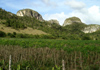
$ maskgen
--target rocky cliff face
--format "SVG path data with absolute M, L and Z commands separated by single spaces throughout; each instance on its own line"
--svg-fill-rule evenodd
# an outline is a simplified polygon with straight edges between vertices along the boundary
M 48 21 L 49 23 L 53 24 L 54 23 L 59 25 L 59 21 L 57 20 L 52 19 Z
M 85 25 L 84 28 L 83 26 L 81 31 L 85 33 L 92 33 L 97 31 L 100 30 L 100 25 L 95 25 L 97 24 L 93 25 L 94 24 L 90 25 Z M 82 23 L 80 19 L 76 17 L 73 17 L 66 19 L 64 22 L 63 26 L 70 25 L 76 23 L 74 24 L 80 23 L 81 24 Z M 77 28 L 77 27 L 76 26 L 76 28 Z
M 80 19 L 77 17 L 69 17 L 71 18 L 67 18 L 64 22 L 63 26 L 70 25 L 74 23 L 82 23 Z
M 34 17 L 39 20 L 42 21 L 44 21 L 41 15 L 37 12 L 33 10 L 29 9 L 22 9 L 24 10 L 19 10 L 16 15 L 19 16 L 25 16 Z
M 84 33 L 91 33 L 95 32 L 100 29 L 100 25 L 89 25 L 82 30 Z

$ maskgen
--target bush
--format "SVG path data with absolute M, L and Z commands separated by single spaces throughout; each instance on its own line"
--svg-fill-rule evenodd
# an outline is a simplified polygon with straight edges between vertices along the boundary
M 12 38 L 13 37 L 15 37 L 14 34 L 8 33 L 7 35 Z
M 83 36 L 82 40 L 90 40 L 92 39 L 88 36 Z
M 1 31 L 0 32 L 0 37 L 5 37 L 6 35 L 7 34 Z

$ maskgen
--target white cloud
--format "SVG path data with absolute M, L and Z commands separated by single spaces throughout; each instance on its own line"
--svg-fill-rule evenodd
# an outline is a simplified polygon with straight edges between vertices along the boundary
M 92 23 L 96 24 L 100 23 L 100 7 L 98 6 L 93 6 L 88 9 L 88 10 L 90 17 L 92 21 L 91 23 L 94 22 Z
M 60 12 L 62 13 L 50 14 L 45 14 L 44 17 L 45 20 L 55 19 L 59 21 L 60 25 L 62 25 L 67 17 L 69 17 L 65 14 L 63 13 L 65 12 Z
M 85 4 L 83 2 L 79 1 L 71 0 L 72 1 L 68 1 L 64 4 L 67 5 L 73 9 L 81 9 L 85 7 Z
M 88 24 L 100 24 L 100 7 L 98 6 L 93 6 L 89 8 L 87 9 L 88 8 L 84 8 L 80 10 L 75 10 L 70 13 L 66 14 L 64 12 L 53 14 L 48 14 L 44 15 L 44 18 L 45 20 L 56 19 L 59 21 L 60 25 L 62 25 L 64 23 L 65 19 L 71 17 L 75 16 L 80 18 L 81 19 L 83 23 Z
M 42 0 L 44 3 L 49 4 L 49 1 L 51 0 Z
M 86 8 L 85 3 L 81 2 L 82 1 L 70 0 L 72 1 L 67 1 L 65 4 L 69 6 L 69 7 L 73 9 L 74 10 L 70 13 L 66 15 L 73 16 L 75 16 L 80 18 L 84 23 L 89 24 L 100 24 L 100 7 L 95 5 L 90 7 L 91 8 Z
M 95 15 L 96 14 L 100 14 L 100 13 L 99 9 L 100 11 L 99 6 L 94 6 L 96 5 L 93 6 L 88 9 L 89 13 Z
M 40 0 L 47 6 L 51 6 L 56 7 L 57 5 L 54 1 L 48 0 Z
M 93 6 L 87 9 L 85 7 L 83 10 L 79 11 L 74 11 L 68 15 L 72 16 L 76 16 L 80 18 L 84 23 L 89 24 L 100 24 L 100 7 L 98 6 Z

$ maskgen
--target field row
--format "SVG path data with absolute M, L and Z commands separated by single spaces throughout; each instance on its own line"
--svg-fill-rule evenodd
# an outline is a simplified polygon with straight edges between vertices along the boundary
M 43 47 L 41 48 L 46 47 L 51 48 L 62 49 L 69 52 L 72 51 L 78 51 L 87 52 L 85 51 L 89 52 L 87 51 L 93 51 L 100 52 L 100 42 L 98 39 L 97 41 L 91 40 L 60 40 L 46 39 L 23 39 L 9 38 L 7 39 L 3 38 L 5 39 L 0 39 L 0 45 L 7 45 L 7 46 L 11 45 L 16 46 L 14 45 L 20 46 L 24 48 L 32 47 L 36 48 L 40 48 Z

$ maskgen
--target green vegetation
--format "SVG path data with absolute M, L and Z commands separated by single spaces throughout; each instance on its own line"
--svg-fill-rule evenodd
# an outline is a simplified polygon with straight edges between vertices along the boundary
M 0 8 L 0 14 L 3 14 L 1 15 L 0 16 L 1 21 L 2 20 L 6 20 L 7 21 L 2 23 L 6 25 L 6 26 L 16 28 L 14 29 L 21 28 L 25 28 L 25 25 L 20 21 L 17 20 L 19 19 L 15 14 L 9 13 L 11 12 L 6 12 L 6 11 Z
M 5 37 L 6 35 L 7 34 L 1 31 L 0 32 L 0 37 Z
M 6 38 L 1 38 L 0 41 L 0 45 L 15 45 L 13 46 L 17 45 L 25 48 L 32 47 L 38 48 L 41 47 L 47 47 L 51 48 L 62 49 L 66 51 L 70 51 L 68 52 L 73 51 L 85 51 L 83 52 L 90 51 L 95 51 L 100 52 L 99 49 L 100 51 L 100 46 L 99 48 L 100 44 L 100 41 L 99 40 L 95 41 L 96 40 L 92 41 L 94 40 L 67 40 L 69 41 L 65 40 L 61 40 L 47 39 L 28 39 L 30 38 L 26 39 L 21 38 L 23 39 L 18 38 L 20 39 L 12 38 L 4 39 Z
M 62 60 L 66 61 L 65 62 L 65 68 L 69 70 L 99 70 L 100 68 L 100 31 L 98 30 L 97 32 L 85 34 L 80 30 L 87 26 L 87 25 L 84 24 L 80 22 L 80 23 L 75 22 L 75 24 L 64 26 L 66 27 L 63 27 L 55 23 L 52 24 L 46 21 L 44 21 L 42 22 L 33 17 L 34 18 L 26 16 L 22 17 L 17 16 L 0 8 L 0 24 L 3 24 L 7 26 L 17 30 L 24 29 L 29 27 L 35 29 L 41 30 L 47 33 L 47 35 L 40 35 L 20 34 L 15 32 L 11 33 L 7 33 L 3 32 L 4 28 L 5 27 L 1 27 L 0 36 L 0 70 L 8 70 L 9 66 L 9 61 L 8 63 L 9 57 L 9 55 L 12 55 L 12 70 L 62 70 Z M 81 20 L 77 18 L 74 18 L 70 20 L 72 20 L 77 19 L 75 20 L 81 21 Z M 5 38 L 2 38 L 3 37 Z
M 71 17 L 66 20 L 72 20 L 72 21 L 76 20 L 81 22 L 81 20 L 79 18 L 75 17 Z
M 40 39 L 55 39 L 57 38 L 51 35 L 43 35 L 45 34 L 38 35 L 26 34 L 17 33 L 15 32 L 11 33 L 7 33 L 7 34 L 1 31 L 0 32 L 0 37 L 13 38 L 27 38 Z
M 83 40 L 85 41 L 79 40 L 56 40 L 50 39 L 19 39 L 12 38 L 4 39 L 6 38 L 1 38 L 0 41 L 0 64 L 1 70 L 3 69 L 7 70 L 8 68 L 8 63 L 9 55 L 12 55 L 12 69 L 14 70 L 18 69 L 16 70 L 62 70 L 62 58 L 65 62 L 65 65 L 66 69 L 73 70 L 73 69 L 80 70 L 99 70 L 100 51 L 100 41 L 98 40 L 95 41 L 91 40 Z
M 3 14 L 1 15 L 0 16 L 0 24 L 4 24 L 9 27 L 11 27 L 17 30 L 22 29 L 24 29 L 28 27 L 32 27 L 30 28 L 41 30 L 49 34 L 49 37 L 48 35 L 44 35 L 43 37 L 45 40 L 44 36 L 46 36 L 46 38 L 48 37 L 50 39 L 59 39 L 74 40 L 94 40 L 95 37 L 95 40 L 100 40 L 100 36 L 99 35 L 97 36 L 93 34 L 86 34 L 81 31 L 81 29 L 82 29 L 87 25 L 80 23 L 82 24 L 75 22 L 75 24 L 71 25 L 70 25 L 63 27 L 57 24 L 52 24 L 48 22 L 44 21 L 45 22 L 42 22 L 33 17 L 33 18 L 26 16 L 22 17 L 16 16 L 16 15 L 6 11 L 2 9 L 0 9 L 0 14 Z M 21 34 L 21 39 L 22 38 L 25 38 L 30 37 L 28 38 L 32 38 L 32 36 L 28 35 L 29 36 L 25 35 Z M 13 38 L 11 37 L 15 37 L 17 36 L 13 36 L 10 34 L 6 34 L 6 38 L 7 36 Z M 19 36 L 20 36 L 20 34 L 15 34 Z M 40 36 L 39 39 L 41 36 L 40 34 Z M 2 37 L 1 35 L 0 37 Z M 24 36 L 28 36 L 26 37 Z

